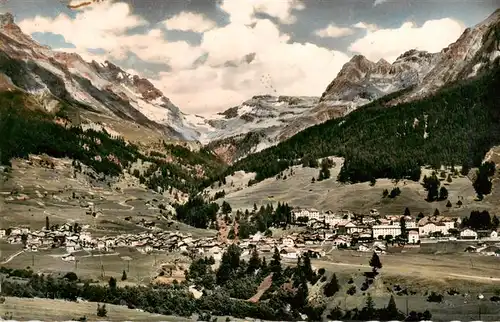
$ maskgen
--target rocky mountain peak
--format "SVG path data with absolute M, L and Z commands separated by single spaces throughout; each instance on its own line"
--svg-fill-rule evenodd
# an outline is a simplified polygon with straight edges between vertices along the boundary
M 0 14 L 0 28 L 4 28 L 7 24 L 8 25 L 14 24 L 14 17 L 11 13 L 7 12 L 8 13 Z
M 488 69 L 500 56 L 500 10 L 497 10 L 485 20 L 471 28 L 465 29 L 461 36 L 456 41 L 445 48 L 438 54 L 426 54 L 435 56 L 431 59 L 435 60 L 435 67 L 428 71 L 424 77 L 420 77 L 421 81 L 418 86 L 410 92 L 390 102 L 390 106 L 400 103 L 422 98 L 432 94 L 445 85 L 452 82 L 472 77 Z

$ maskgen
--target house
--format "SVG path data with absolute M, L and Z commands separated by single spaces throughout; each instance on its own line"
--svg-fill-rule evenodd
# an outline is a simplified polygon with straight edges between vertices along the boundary
M 323 220 L 322 216 L 321 216 L 319 211 L 313 208 L 309 209 L 305 209 L 297 208 L 296 209 L 292 210 L 292 216 L 294 223 L 298 217 L 305 217 L 309 220 Z
M 406 230 L 407 229 L 413 229 L 418 227 L 417 223 L 415 222 L 417 221 L 412 220 L 409 220 L 405 221 Z
M 356 232 L 360 232 L 364 229 L 361 227 L 359 227 L 355 224 L 352 222 L 350 222 L 345 225 L 345 228 L 347 232 L 347 234 L 352 234 Z
M 350 238 L 344 236 L 340 236 L 333 240 L 333 245 L 339 247 L 340 245 L 344 245 L 348 247 L 350 246 L 351 242 Z
M 0 229 L 0 238 L 2 238 L 6 236 L 6 230 L 4 229 Z
M 395 225 L 374 225 L 372 228 L 372 232 L 373 238 L 379 238 L 379 235 L 380 236 L 384 237 L 389 235 L 394 237 L 397 236 L 401 235 L 401 228 L 399 224 L 399 223 Z
M 455 221 L 451 220 L 453 219 L 447 218 L 441 221 L 445 226 L 446 228 L 446 233 L 448 233 L 448 230 L 451 229 L 455 228 Z
M 416 230 L 410 230 L 408 233 L 408 242 L 412 244 L 414 244 L 418 243 L 420 239 L 419 238 L 419 232 Z
M 370 252 L 371 250 L 370 248 L 365 245 L 362 244 L 358 246 L 358 251 L 363 252 Z
M 464 229 L 464 230 L 460 232 L 460 238 L 463 239 L 471 239 L 476 240 L 478 238 L 478 234 L 474 231 L 470 229 Z
M 289 237 L 286 237 L 282 239 L 282 246 L 285 247 L 292 247 L 296 244 L 295 243 L 293 239 Z
M 142 253 L 149 253 L 153 251 L 153 247 L 151 245 L 147 245 L 147 244 L 137 248 L 138 251 Z
M 298 258 L 298 253 L 296 249 L 292 248 L 285 248 L 281 249 L 280 253 L 283 258 L 291 259 L 295 259 Z
M 434 233 L 438 233 L 439 232 L 444 235 L 448 235 L 448 230 L 447 226 L 443 223 L 439 222 L 433 223 L 435 222 L 428 222 L 423 225 L 424 226 L 419 226 L 419 235 L 422 236 L 428 236 Z

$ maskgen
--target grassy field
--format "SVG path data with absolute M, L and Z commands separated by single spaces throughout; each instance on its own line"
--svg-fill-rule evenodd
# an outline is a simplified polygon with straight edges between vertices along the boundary
M 285 202 L 293 206 L 302 207 L 313 207 L 323 211 L 330 210 L 336 212 L 342 210 L 348 210 L 360 213 L 367 213 L 372 209 L 377 209 L 383 214 L 401 214 L 407 206 L 414 215 L 420 212 L 431 215 L 437 207 L 443 215 L 458 216 L 468 215 L 471 210 L 486 209 L 494 213 L 498 205 L 498 199 L 494 195 L 486 197 L 484 201 L 480 202 L 474 200 L 476 195 L 469 178 L 462 176 L 453 177 L 451 183 L 441 182 L 449 191 L 449 199 L 454 206 L 450 208 L 446 208 L 446 201 L 427 203 L 425 199 L 427 194 L 420 183 L 408 180 L 397 183 L 387 179 L 379 179 L 373 187 L 369 183 L 349 184 L 342 184 L 336 180 L 342 164 L 342 159 L 336 157 L 336 166 L 331 169 L 331 178 L 320 182 L 312 182 L 313 177 L 318 178 L 319 169 L 307 168 L 300 166 L 295 166 L 285 171 L 286 179 L 270 178 L 248 187 L 239 178 L 243 177 L 247 184 L 250 177 L 240 175 L 226 178 L 226 185 L 208 190 L 209 192 L 225 190 L 226 194 L 225 198 L 218 201 L 226 200 L 234 209 L 243 208 L 251 208 L 255 202 L 258 206 L 270 203 Z M 396 186 L 401 189 L 401 195 L 393 199 L 387 198 L 382 198 L 382 193 L 386 188 L 389 192 Z M 463 199 L 461 208 L 456 205 L 459 197 Z M 430 176 L 431 170 L 423 169 L 422 177 L 425 173 Z M 242 187 L 238 190 L 233 186 Z
M 417 291 L 437 291 L 453 288 L 459 289 L 465 292 L 473 292 L 486 289 L 490 287 L 500 290 L 500 277 L 497 272 L 500 264 L 500 258 L 466 253 L 446 254 L 435 255 L 412 253 L 400 253 L 398 254 L 385 254 L 380 256 L 383 266 L 382 271 L 384 276 L 399 278 L 403 281 L 411 281 L 411 286 Z M 313 261 L 313 265 L 317 268 L 323 267 L 330 271 L 356 274 L 370 269 L 368 264 L 372 254 L 352 251 L 341 251 L 335 250 L 320 259 Z
M 143 254 L 130 248 L 118 248 L 113 252 L 99 254 L 97 251 L 92 254 L 83 251 L 76 253 L 77 262 L 67 262 L 62 260 L 61 257 L 64 253 L 63 249 L 59 249 L 34 252 L 24 252 L 14 258 L 3 266 L 11 268 L 22 268 L 31 267 L 35 272 L 42 273 L 61 273 L 73 271 L 81 278 L 96 280 L 108 281 L 110 277 L 115 277 L 120 282 L 124 269 L 127 273 L 128 280 L 124 283 L 146 284 L 156 277 L 164 263 L 172 263 L 179 259 L 180 265 L 186 265 L 187 260 L 179 254 L 171 253 Z
M 86 316 L 89 321 L 105 320 L 110 321 L 189 321 L 192 319 L 170 316 L 166 316 L 144 312 L 133 309 L 129 309 L 125 306 L 121 306 L 106 304 L 107 314 L 107 318 L 99 318 L 96 314 L 97 303 L 89 302 L 82 302 L 78 303 L 61 300 L 37 299 L 39 298 L 32 299 L 7 297 L 5 303 L 0 305 L 0 318 L 4 319 L 9 318 L 22 321 L 31 320 L 52 321 L 77 320 L 81 317 Z
M 344 308 L 364 307 L 368 292 L 372 296 L 377 307 L 382 307 L 387 305 L 391 294 L 390 290 L 397 285 L 408 290 L 409 295 L 395 296 L 396 304 L 401 311 L 405 312 L 408 305 L 409 311 L 413 310 L 422 312 L 427 309 L 433 314 L 433 321 L 467 320 L 477 320 L 480 309 L 482 321 L 495 321 L 500 315 L 500 303 L 489 301 L 490 297 L 500 293 L 500 276 L 498 276 L 499 258 L 465 254 L 443 255 L 408 254 L 381 255 L 382 268 L 374 283 L 367 291 L 363 292 L 360 288 L 364 280 L 363 272 L 371 270 L 368 264 L 371 254 L 346 251 L 333 251 L 327 256 L 311 262 L 315 268 L 325 268 L 330 274 L 335 272 L 343 289 L 328 304 L 328 310 L 337 306 Z M 432 290 L 444 295 L 444 300 L 440 303 L 427 302 L 427 296 Z M 347 296 L 346 291 L 351 285 L 346 283 L 352 277 L 357 289 L 355 296 Z M 446 292 L 452 290 L 459 291 L 458 295 L 450 295 Z M 484 295 L 484 299 L 477 298 L 480 294 Z

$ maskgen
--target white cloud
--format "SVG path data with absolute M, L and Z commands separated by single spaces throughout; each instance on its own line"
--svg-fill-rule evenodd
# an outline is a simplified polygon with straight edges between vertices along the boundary
M 344 27 L 340 27 L 333 24 L 329 24 L 329 25 L 322 29 L 317 30 L 313 33 L 320 37 L 325 38 L 338 38 L 350 35 L 352 35 L 355 31 L 350 28 Z
M 375 0 L 373 4 L 374 7 L 378 5 L 380 5 L 389 1 L 390 0 Z
M 74 19 L 62 14 L 55 18 L 37 17 L 21 21 L 20 26 L 26 33 L 41 32 L 50 32 L 62 35 L 66 41 L 77 46 L 73 51 L 82 54 L 85 58 L 125 59 L 130 51 L 145 61 L 168 64 L 172 69 L 168 72 L 160 72 L 152 81 L 168 97 L 185 112 L 202 114 L 218 112 L 240 103 L 256 94 L 309 95 L 319 96 L 349 58 L 346 54 L 309 43 L 290 43 L 290 36 L 281 32 L 278 26 L 270 20 L 255 18 L 256 12 L 265 13 L 283 23 L 292 23 L 295 19 L 294 10 L 301 10 L 305 7 L 299 1 L 266 1 L 262 0 L 244 1 L 224 0 L 219 8 L 228 14 L 230 23 L 226 26 L 213 28 L 202 33 L 200 46 L 193 46 L 184 41 L 166 42 L 164 32 L 160 29 L 152 29 L 145 33 L 129 34 L 131 30 L 147 24 L 141 17 L 134 15 L 126 3 L 103 3 L 78 11 Z M 88 48 L 102 48 L 106 53 L 102 55 L 88 53 Z M 203 55 L 207 56 L 205 63 L 193 66 L 193 62 Z M 252 53 L 256 55 L 250 63 L 242 62 L 243 58 Z M 181 27 L 195 29 L 201 26 L 194 24 Z M 140 65 L 122 67 L 138 70 Z
M 363 29 L 371 31 L 376 31 L 378 28 L 378 26 L 374 24 L 371 24 L 363 22 L 359 22 L 355 24 L 352 26 L 359 29 Z
M 296 21 L 296 17 L 292 13 L 293 10 L 303 10 L 306 6 L 299 0 L 258 0 L 246 1 L 224 0 L 220 5 L 220 9 L 226 12 L 229 15 L 231 23 L 250 24 L 256 21 L 255 13 L 264 13 L 276 18 L 283 24 L 292 24 Z
M 420 27 L 411 22 L 406 22 L 396 29 L 382 29 L 366 28 L 367 32 L 365 36 L 355 41 L 350 45 L 349 50 L 353 52 L 362 54 L 372 61 L 376 61 L 383 58 L 390 62 L 394 61 L 399 55 L 411 49 L 425 50 L 431 52 L 437 52 L 457 40 L 466 27 L 461 22 L 448 18 L 436 20 L 428 20 Z M 367 26 L 367 24 L 359 23 L 360 26 Z
M 184 68 L 191 65 L 202 53 L 183 41 L 171 42 L 166 41 L 162 31 L 158 29 L 153 29 L 144 34 L 127 34 L 131 29 L 148 25 L 146 21 L 140 17 L 132 14 L 129 5 L 124 3 L 103 2 L 90 6 L 82 7 L 83 9 L 78 11 L 74 19 L 62 13 L 53 19 L 48 17 L 37 16 L 33 18 L 20 21 L 19 25 L 23 31 L 30 34 L 36 32 L 49 32 L 62 35 L 66 42 L 74 44 L 76 48 L 73 51 L 87 57 L 89 56 L 88 49 L 97 48 L 102 48 L 105 52 L 102 59 L 125 59 L 130 51 L 136 54 L 139 58 L 153 62 L 168 63 L 173 69 Z
M 165 28 L 172 30 L 191 31 L 201 33 L 211 29 L 215 27 L 217 24 L 213 21 L 200 14 L 193 13 L 189 12 L 182 12 L 164 21 Z

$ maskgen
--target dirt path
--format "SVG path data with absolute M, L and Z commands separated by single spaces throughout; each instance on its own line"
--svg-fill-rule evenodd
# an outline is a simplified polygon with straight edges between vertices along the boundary
M 4 265 L 2 264 L 6 264 L 8 263 L 16 257 L 22 254 L 23 252 L 24 254 L 24 250 L 22 250 L 10 256 L 4 261 L 0 263 L 0 264 Z
M 473 276 L 469 275 L 457 274 L 452 273 L 448 276 L 455 277 L 461 279 L 482 280 L 480 281 L 491 281 L 500 282 L 500 278 L 487 277 L 483 276 Z

